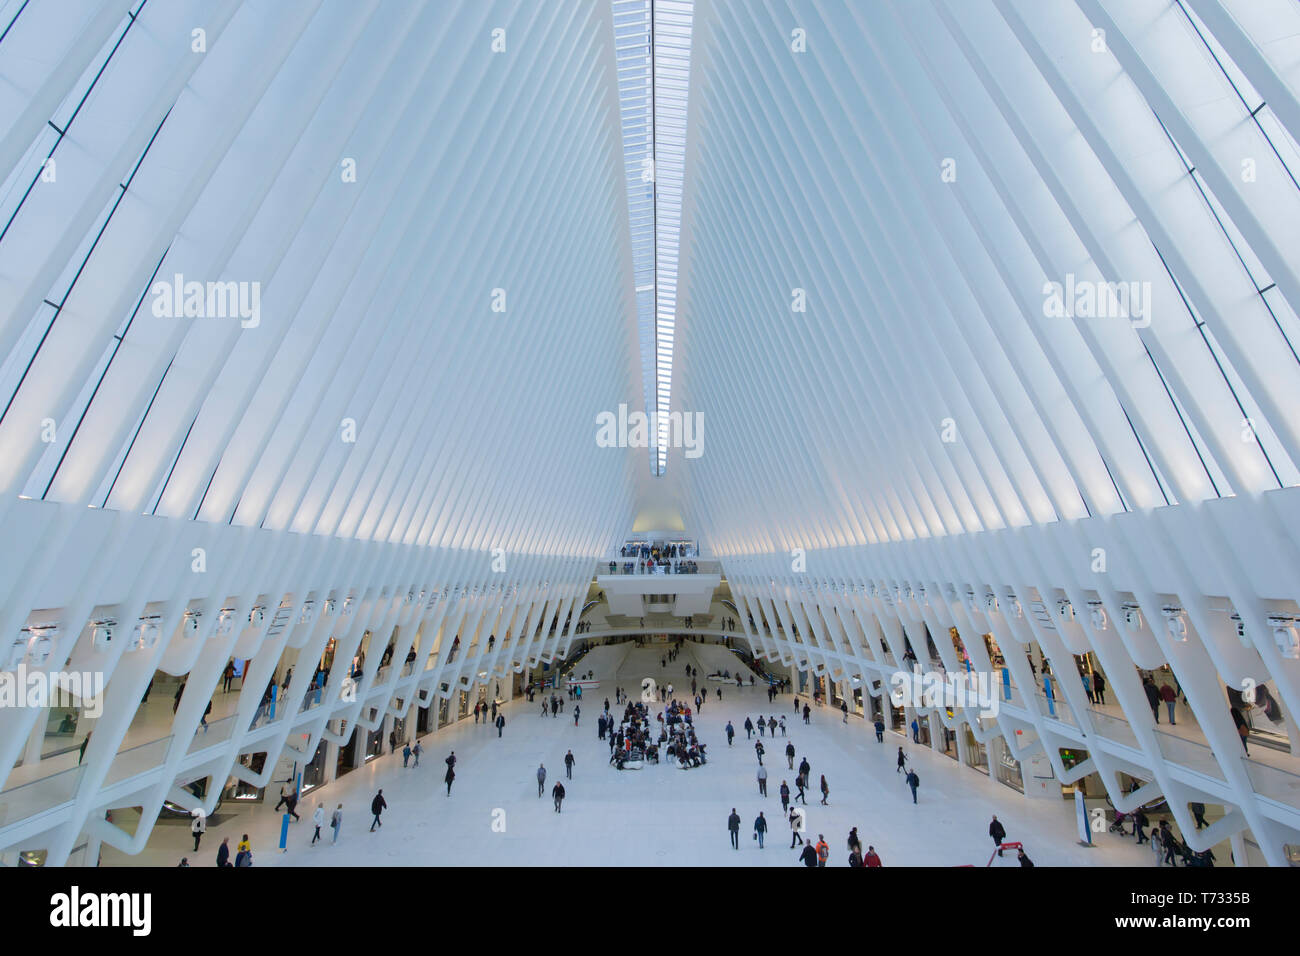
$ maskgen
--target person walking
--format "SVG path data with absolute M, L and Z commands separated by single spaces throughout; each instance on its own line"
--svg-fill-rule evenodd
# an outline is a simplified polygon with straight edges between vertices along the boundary
M 805 724 L 810 724 L 810 713 L 811 713 L 809 705 L 806 702 L 803 706 L 802 716 L 803 714 L 803 720 Z
M 799 859 L 806 867 L 812 868 L 818 866 L 818 859 L 816 851 L 812 843 L 808 842 L 804 847 Z
M 824 835 L 820 834 L 815 848 L 817 859 L 817 867 L 825 867 L 829 857 L 829 847 L 825 840 Z
M 806 798 L 805 794 L 806 780 L 802 772 L 796 777 L 796 783 L 797 793 L 794 799 L 797 800 L 802 800 L 806 807 Z
M 732 745 L 735 733 L 734 727 L 730 720 L 729 720 L 725 727 L 725 731 L 729 748 Z
M 865 867 L 870 868 L 882 867 L 882 863 L 877 853 L 875 852 L 874 847 L 869 845 L 866 853 L 863 858 Z
M 538 797 L 541 798 L 544 791 L 544 786 L 547 774 L 545 767 L 540 763 L 536 775 L 538 786 Z
M 370 831 L 373 832 L 376 826 L 382 827 L 381 816 L 382 811 L 387 808 L 387 804 L 383 797 L 383 792 L 381 787 L 371 802 L 371 810 L 374 817 Z
M 444 777 L 447 789 L 445 794 L 449 797 L 455 777 L 454 767 L 448 764 L 448 768 Z
M 230 854 L 229 845 L 229 837 L 224 837 L 219 847 L 216 857 L 216 865 L 220 868 L 228 867 L 231 865 L 229 861 Z
M 1172 686 L 1166 681 L 1161 687 L 1159 691 L 1161 699 L 1166 704 L 1168 718 L 1171 725 L 1176 725 L 1175 707 L 1177 695 Z
M 1148 676 L 1143 679 L 1143 689 L 1153 714 L 1154 722 L 1158 725 L 1160 722 L 1159 716 L 1160 692 L 1152 678 Z
M 554 802 L 555 812 L 560 814 L 562 802 L 566 794 L 565 788 L 561 782 L 556 781 L 552 791 Z
M 309 845 L 315 845 L 321 838 L 321 828 L 325 823 L 326 819 L 324 810 L 322 804 L 318 803 L 313 815 L 314 833 Z
M 1099 671 L 1095 671 L 1093 675 L 1093 689 L 1097 704 L 1104 706 L 1106 702 L 1104 696 L 1106 683 L 1104 677 Z
M 1005 842 L 1006 834 L 1005 828 L 995 815 L 994 815 L 988 829 L 988 833 L 997 848 L 997 856 L 1003 857 L 1003 851 L 1000 846 Z
M 841 707 L 843 718 L 842 723 L 847 725 L 848 709 L 846 700 L 841 702 Z
M 1197 830 L 1210 826 L 1205 818 L 1206 809 L 1204 804 L 1199 802 L 1194 802 L 1189 804 L 1189 808 L 1194 816 L 1195 827 Z
M 759 764 L 762 765 L 762 760 L 765 749 L 761 741 L 755 741 L 755 749 Z
M 738 834 L 740 823 L 740 818 L 734 806 L 728 818 L 728 829 L 730 836 L 731 844 L 733 848 L 738 850 Z
M 797 844 L 804 844 L 801 834 L 801 829 L 803 821 L 803 814 L 795 808 L 791 808 L 789 812 L 788 817 L 792 832 L 792 841 L 789 848 L 794 848 Z
M 757 773 L 757 778 L 759 790 L 761 796 L 767 796 L 767 785 L 768 773 L 766 767 L 760 764 Z
M 754 830 L 756 839 L 760 850 L 764 848 L 764 836 L 768 829 L 767 822 L 761 810 L 754 822 Z
M 194 853 L 199 851 L 201 838 L 206 830 L 206 817 L 201 808 L 197 808 L 191 812 L 193 816 L 191 827 L 191 831 L 194 838 Z
M 914 804 L 917 804 L 917 792 L 919 785 L 919 778 L 914 770 L 909 770 L 906 779 L 907 785 L 910 787 Z
M 1144 831 L 1149 821 L 1147 816 L 1143 808 L 1139 807 L 1134 814 L 1134 833 L 1137 845 L 1141 845 L 1148 838 Z
M 920 744 L 919 737 L 919 725 L 918 721 L 915 717 L 911 722 L 910 727 L 914 744 Z
M 747 716 L 743 725 L 744 728 L 747 734 L 747 739 L 751 739 L 754 726 L 753 722 L 750 717 Z
M 796 754 L 795 748 L 793 746 L 792 742 L 790 742 L 785 749 L 785 753 L 787 757 L 789 769 L 794 769 L 794 758 Z
M 847 838 L 847 846 L 850 851 L 855 851 L 861 854 L 862 848 L 856 827 L 852 827 Z
M 883 735 L 885 728 L 883 721 L 881 719 L 877 718 L 874 723 L 874 727 L 876 738 L 878 743 L 883 743 Z
M 498 737 L 502 738 L 503 729 L 505 722 L 503 714 L 498 714 L 495 721 L 495 725 L 498 730 Z
M 417 739 L 412 747 L 412 755 L 414 759 L 414 767 L 419 767 L 419 758 L 423 751 L 422 746 Z
M 1177 867 L 1176 856 L 1179 843 L 1167 821 L 1161 821 L 1164 825 L 1162 828 L 1162 844 L 1165 849 L 1165 853 L 1164 862 L 1166 862 L 1172 867 Z
M 410 758 L 412 753 L 412 749 L 409 741 L 404 744 L 402 751 L 403 761 L 403 767 L 404 769 L 408 768 Z
M 765 720 L 760 714 L 760 716 L 757 722 L 757 726 L 760 736 L 760 738 L 764 736 L 764 732 L 767 725 Z
M 820 789 L 822 794 L 821 805 L 826 806 L 829 793 L 829 787 L 824 773 L 820 778 Z
M 786 737 L 786 727 L 785 718 L 783 714 L 779 719 L 779 724 L 782 737 Z
M 564 761 L 566 769 L 566 778 L 571 779 L 572 777 L 572 771 L 575 761 L 575 759 L 570 749 L 566 754 Z
M 790 800 L 790 790 L 786 781 L 783 780 L 779 789 L 779 793 L 782 805 L 782 811 L 784 815 L 788 811 Z
M 905 769 L 906 757 L 901 745 L 898 749 L 896 773 L 900 773 Z
M 336 844 L 341 830 L 341 825 L 343 817 L 343 808 L 341 803 L 339 803 L 331 816 L 332 840 L 332 845 Z
M 811 768 L 805 756 L 801 761 L 798 768 L 800 773 L 804 778 L 806 787 L 810 776 Z

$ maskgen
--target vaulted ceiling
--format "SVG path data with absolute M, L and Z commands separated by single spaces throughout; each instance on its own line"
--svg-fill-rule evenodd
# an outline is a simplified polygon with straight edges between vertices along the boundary
M 1279 0 L 1080 0 L 842 4 L 769 2 L 661 3 L 652 16 L 661 40 L 650 72 L 649 3 L 471 4 L 72 1 L 6 5 L 1 40 L 0 160 L 8 171 L 0 209 L 0 483 L 6 496 L 217 523 L 418 544 L 555 553 L 602 553 L 642 515 L 679 516 L 719 554 L 855 544 L 1047 523 L 1294 486 L 1300 457 L 1300 297 L 1295 5 Z M 698 460 L 670 447 L 645 453 L 596 446 L 594 416 L 619 407 L 701 414 L 706 432 Z M 257 289 L 258 321 L 167 314 L 157 302 L 186 281 Z M 1051 313 L 1052 282 L 1066 294 L 1133 290 L 1132 315 Z M 647 186 L 637 155 L 658 161 Z

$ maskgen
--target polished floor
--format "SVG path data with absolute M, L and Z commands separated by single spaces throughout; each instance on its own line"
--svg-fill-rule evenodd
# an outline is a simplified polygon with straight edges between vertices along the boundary
M 1070 802 L 1030 799 L 922 747 L 905 746 L 922 782 L 916 806 L 894 765 L 901 737 L 890 732 L 881 745 L 859 718 L 843 725 L 839 713 L 817 709 L 808 727 L 794 719 L 791 694 L 783 695 L 769 708 L 763 690 L 722 686 L 722 702 L 713 695 L 696 724 L 712 755 L 708 765 L 684 772 L 666 764 L 620 773 L 607 765 L 608 745 L 596 738 L 596 715 L 616 684 L 636 693 L 644 675 L 688 688 L 683 666 L 696 663 L 707 674 L 721 649 L 689 649 L 665 669 L 658 649 L 632 650 L 613 676 L 597 672 L 603 686 L 588 693 L 576 728 L 569 701 L 560 717 L 540 717 L 538 707 L 521 700 L 507 706 L 504 737 L 471 719 L 423 739 L 427 752 L 419 768 L 402 769 L 400 755 L 380 757 L 306 797 L 298 810 L 304 821 L 290 826 L 287 852 L 278 851 L 280 817 L 269 804 L 245 810 L 210 828 L 197 855 L 183 824 L 158 827 L 144 854 L 131 859 L 106 848 L 104 865 L 173 865 L 186 855 L 194 865 L 212 865 L 220 839 L 250 833 L 256 866 L 425 865 L 705 865 L 796 866 L 789 828 L 781 816 L 778 791 L 782 778 L 794 782 L 783 755 L 785 741 L 768 747 L 769 797 L 757 794 L 755 750 L 741 727 L 746 715 L 786 714 L 790 739 L 811 764 L 814 783 L 825 772 L 831 790 L 827 807 L 810 793 L 807 818 L 809 832 L 826 834 L 833 866 L 847 865 L 846 835 L 856 825 L 864 844 L 873 844 L 885 865 L 984 866 L 990 857 L 987 823 L 994 812 L 1039 866 L 1154 865 L 1152 854 L 1129 839 L 1101 833 L 1095 849 L 1077 845 Z M 322 842 L 311 847 L 311 815 L 318 802 L 345 807 L 338 845 L 331 845 L 328 825 Z M 571 748 L 577 762 L 560 815 L 552 809 L 551 785 L 564 775 L 563 756 Z M 380 786 L 389 805 L 380 828 L 371 834 L 369 804 Z M 742 818 L 741 849 L 731 849 L 725 821 L 734 805 Z M 458 775 L 449 797 L 443 783 L 444 757 L 455 749 Z M 764 850 L 752 837 L 753 821 L 761 810 L 772 826 Z M 547 766 L 546 797 L 537 798 L 537 764 Z M 738 729 L 735 746 L 727 748 L 723 728 L 730 718 Z

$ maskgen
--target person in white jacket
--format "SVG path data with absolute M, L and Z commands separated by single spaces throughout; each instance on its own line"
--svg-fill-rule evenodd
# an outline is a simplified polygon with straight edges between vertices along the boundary
M 311 844 L 313 845 L 321 839 L 321 827 L 325 824 L 326 818 L 325 812 L 322 804 L 318 803 L 313 815 L 314 832 Z
M 199 849 L 201 838 L 206 829 L 206 818 L 201 808 L 197 808 L 191 812 L 193 817 L 191 826 L 191 830 L 194 840 L 194 850 L 196 853 Z

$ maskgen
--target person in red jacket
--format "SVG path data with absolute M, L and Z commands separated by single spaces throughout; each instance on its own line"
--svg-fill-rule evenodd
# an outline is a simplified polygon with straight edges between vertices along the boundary
M 1160 687 L 1160 697 L 1166 705 L 1169 719 L 1171 725 L 1176 725 L 1175 712 L 1175 706 L 1177 694 L 1167 681 Z
M 876 853 L 873 846 L 868 846 L 867 851 L 863 858 L 865 867 L 881 867 L 882 863 L 879 857 Z

